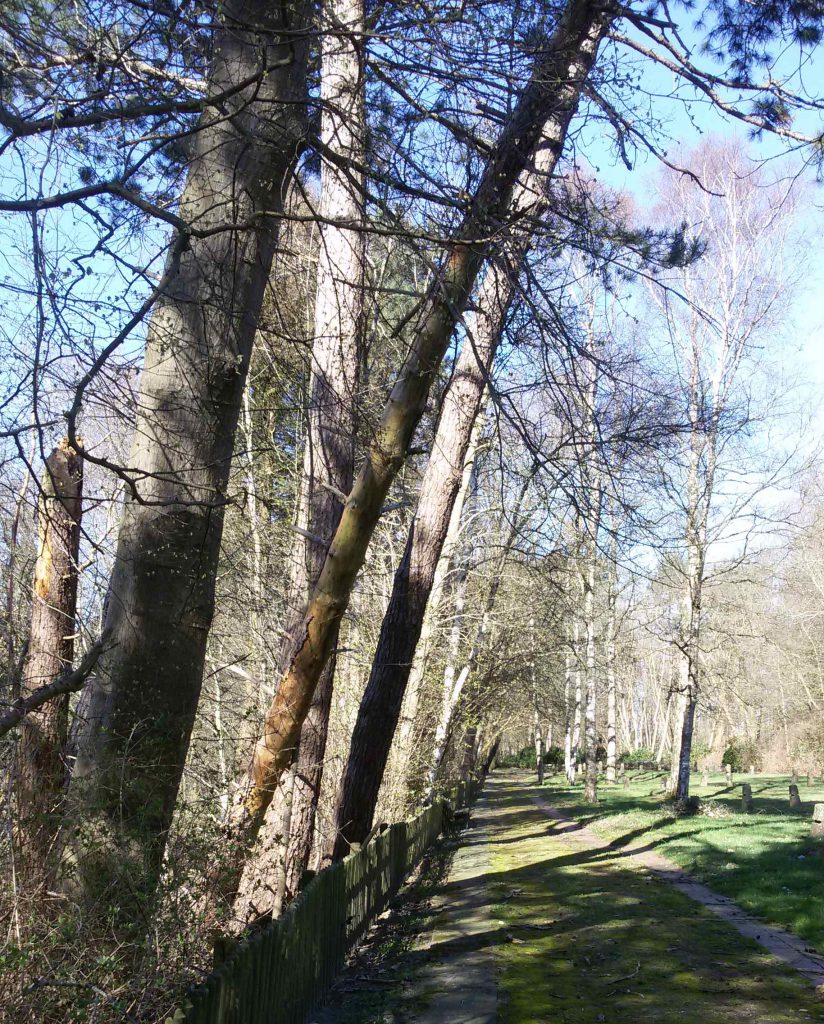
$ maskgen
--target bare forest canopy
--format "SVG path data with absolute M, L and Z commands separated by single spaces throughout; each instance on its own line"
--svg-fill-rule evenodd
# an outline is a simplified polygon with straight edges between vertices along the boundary
M 229 0 L 6 0 L 0 12 L 0 620 L 0 816 L 0 992 L 13 1018 L 158 1021 L 211 963 L 213 947 L 280 914 L 315 872 L 476 772 L 503 743 L 584 781 L 590 802 L 626 758 L 668 764 L 672 799 L 687 801 L 693 767 L 732 758 L 774 770 L 824 769 L 822 466 L 798 335 L 811 329 L 809 282 L 819 271 L 817 178 L 824 150 L 820 3 L 435 0 L 431 3 Z

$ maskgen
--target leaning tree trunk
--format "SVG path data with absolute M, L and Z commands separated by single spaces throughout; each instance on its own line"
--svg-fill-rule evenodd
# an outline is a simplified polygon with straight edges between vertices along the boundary
M 530 162 L 549 123 L 554 127 L 544 145 L 559 156 L 584 82 L 592 66 L 597 48 L 613 16 L 591 0 L 569 0 L 554 34 L 542 51 L 533 73 L 495 145 L 491 148 L 478 186 L 452 244 L 423 301 L 415 338 L 390 396 L 361 471 L 351 491 L 306 614 L 300 644 L 271 705 L 246 778 L 242 784 L 229 828 L 231 840 L 240 845 L 240 857 L 257 833 L 279 776 L 289 763 L 321 673 L 331 653 L 338 628 L 389 489 L 403 462 L 454 329 L 468 306 L 481 267 L 508 216 L 518 180 Z M 231 887 L 236 879 L 231 871 L 225 883 Z
M 498 259 L 489 266 L 476 303 L 477 311 L 447 392 L 431 454 L 420 489 L 418 505 L 384 619 L 373 664 L 353 732 L 336 815 L 338 835 L 335 857 L 343 856 L 353 842 L 362 842 L 369 830 L 419 637 L 479 406 L 515 288 L 517 277 L 537 222 L 545 208 L 547 184 L 561 154 L 565 132 L 579 92 L 595 58 L 600 34 L 593 32 L 567 69 L 571 94 L 561 114 L 555 110 L 544 125 L 543 137 L 535 139 L 530 168 L 524 170 L 511 201 L 507 217 L 516 227 Z
M 209 76 L 209 91 L 227 94 L 219 109 L 205 112 L 192 139 L 192 158 L 177 216 L 187 225 L 174 238 L 148 329 L 134 438 L 127 470 L 131 492 L 124 508 L 108 596 L 106 621 L 112 640 L 91 687 L 77 739 L 77 757 L 70 789 L 70 811 L 76 828 L 65 857 L 66 887 L 87 888 L 97 901 L 107 885 L 129 878 L 121 892 L 150 899 L 165 847 L 201 687 L 207 638 L 213 615 L 216 573 L 235 433 L 262 300 L 271 269 L 286 188 L 305 138 L 306 70 L 305 38 L 312 8 L 301 0 L 275 5 L 258 0 L 231 0 L 222 9 Z
M 412 748 L 421 690 L 429 658 L 441 603 L 449 571 L 452 564 L 461 529 L 464 506 L 470 487 L 485 417 L 481 415 L 476 418 L 459 488 L 452 509 L 448 528 L 435 571 L 432 588 L 426 610 L 418 644 L 415 650 L 397 733 L 397 775 L 402 779 L 406 779 L 412 757 Z M 407 798 L 414 783 L 410 777 L 407 781 Z
M 357 167 L 363 165 L 364 117 L 362 60 L 363 0 L 329 0 L 322 10 L 322 64 L 321 68 L 322 140 L 325 153 L 335 154 L 335 161 L 323 160 L 321 172 L 319 243 L 309 408 L 300 504 L 303 532 L 296 535 L 292 556 L 299 595 L 298 616 L 289 624 L 278 670 L 285 673 L 297 647 L 306 604 L 318 577 L 353 481 L 356 425 L 356 406 L 364 309 L 365 240 L 363 225 L 363 180 Z M 311 855 L 316 814 L 322 778 L 336 660 L 334 650 L 322 672 L 300 734 L 293 777 L 287 790 L 290 812 L 285 814 L 279 798 L 269 810 L 262 844 L 264 855 L 262 864 L 253 856 L 246 866 L 234 915 L 241 921 L 255 919 L 290 901 L 298 892 Z M 275 853 L 284 891 L 266 878 L 266 851 Z
M 38 504 L 38 549 L 35 569 L 28 651 L 22 675 L 21 695 L 23 699 L 71 668 L 74 646 L 83 473 L 83 457 L 65 440 L 47 458 Z M 51 700 L 23 718 L 17 752 L 18 837 L 23 878 L 28 885 L 47 879 L 57 865 L 47 862 L 57 828 L 57 812 L 63 800 L 66 767 L 64 759 L 67 736 L 69 694 L 63 694 Z
M 456 673 L 467 579 L 466 570 L 462 573 L 455 595 L 455 612 L 450 646 L 444 678 L 444 685 L 441 712 L 435 731 L 431 762 L 427 775 L 426 801 L 432 801 L 438 777 L 466 682 L 474 671 L 488 637 L 490 619 L 496 603 L 505 564 L 519 530 L 518 517 L 532 477 L 530 474 L 525 481 L 518 498 L 509 532 L 500 552 L 480 620 L 465 664 L 460 672 Z

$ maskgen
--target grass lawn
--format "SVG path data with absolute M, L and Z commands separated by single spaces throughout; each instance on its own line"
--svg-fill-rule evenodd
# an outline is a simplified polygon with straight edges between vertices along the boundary
M 700 774 L 694 776 L 691 792 L 703 800 L 704 813 L 691 817 L 674 818 L 659 790 L 663 772 L 628 772 L 629 786 L 600 784 L 598 806 L 584 803 L 582 783 L 569 787 L 561 774 L 550 778 L 544 789 L 552 802 L 618 845 L 642 840 L 721 894 L 729 896 L 757 918 L 788 928 L 824 954 L 824 842 L 809 839 L 813 803 L 824 802 L 824 782 L 807 788 L 805 779 L 798 781 L 803 808 L 791 813 L 788 803 L 789 776 L 759 775 L 737 775 L 730 788 L 723 774 L 710 774 L 708 787 L 700 786 Z M 752 785 L 755 810 L 748 816 L 740 812 L 742 782 Z

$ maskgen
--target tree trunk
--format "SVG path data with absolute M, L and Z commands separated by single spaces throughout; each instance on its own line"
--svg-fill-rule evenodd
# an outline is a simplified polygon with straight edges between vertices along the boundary
M 519 229 L 510 237 L 499 258 L 490 264 L 476 303 L 477 311 L 445 398 L 433 447 L 420 490 L 416 514 L 409 532 L 406 550 L 395 577 L 391 599 L 383 621 L 378 646 L 353 733 L 338 806 L 337 825 L 340 836 L 335 856 L 342 856 L 351 842 L 362 842 L 369 829 L 433 583 L 472 434 L 472 430 L 514 292 L 519 269 L 530 243 L 532 232 L 522 224 L 535 224 L 544 209 L 547 184 L 561 154 L 558 144 L 565 130 L 554 111 L 532 156 L 533 166 L 524 172 L 513 195 L 508 217 Z M 580 52 L 572 80 L 582 84 L 589 71 L 597 51 L 597 38 Z
M 544 742 L 542 729 L 537 710 L 536 709 L 534 719 L 534 738 L 536 761 L 537 782 L 539 786 L 543 786 L 545 769 L 544 762 Z
M 616 645 L 616 582 L 617 560 L 615 539 L 613 534 L 610 558 L 610 572 L 607 598 L 606 649 L 607 714 L 606 783 L 616 783 L 617 734 L 616 724 L 617 716 L 617 694 L 615 665 Z
M 216 38 L 209 82 L 211 91 L 236 90 L 218 114 L 206 112 L 192 138 L 193 153 L 178 215 L 190 227 L 174 238 L 147 335 L 135 433 L 129 463 L 130 493 L 123 512 L 107 604 L 107 624 L 114 645 L 103 657 L 86 702 L 69 796 L 76 832 L 65 855 L 66 886 L 87 888 L 97 902 L 104 887 L 126 876 L 135 899 L 151 898 L 167 838 L 201 688 L 207 638 L 213 615 L 216 572 L 235 434 L 258 317 L 275 250 L 284 192 L 305 137 L 305 30 L 312 10 L 301 2 L 273 5 L 257 0 L 229 0 Z
M 464 687 L 475 667 L 486 642 L 490 618 L 495 605 L 505 563 L 518 532 L 518 516 L 532 478 L 530 474 L 524 482 L 514 510 L 513 519 L 507 538 L 502 548 L 492 579 L 479 625 L 465 664 L 456 675 L 460 641 L 461 626 L 467 581 L 467 574 L 465 570 L 460 577 L 456 591 L 455 610 L 452 634 L 445 672 L 442 708 L 435 734 L 431 765 L 427 775 L 426 801 L 431 801 L 434 796 L 435 786 Z
M 321 68 L 322 138 L 325 149 L 341 161 L 323 160 L 321 171 L 319 245 L 307 435 L 299 503 L 304 533 L 296 533 L 292 556 L 297 615 L 288 627 L 277 671 L 285 673 L 297 647 L 307 601 L 319 577 L 328 547 L 340 520 L 344 497 L 353 485 L 358 383 L 364 316 L 365 236 L 363 229 L 363 179 L 356 167 L 363 164 L 364 116 L 362 60 L 363 0 L 327 0 L 322 10 L 322 64 Z M 286 844 L 276 855 L 279 883 L 267 885 L 266 857 L 261 865 L 252 857 L 247 864 L 234 914 L 240 921 L 255 919 L 286 904 L 297 895 L 311 855 L 329 723 L 336 660 L 334 649 L 322 672 L 301 730 L 290 786 L 282 787 L 267 815 L 263 849 Z
M 571 654 L 568 643 L 564 658 L 564 698 L 565 720 L 564 743 L 564 767 L 567 780 L 571 785 L 574 781 L 575 775 L 574 769 L 572 736 L 573 726 L 573 713 L 571 683 L 572 674 L 571 665 Z
M 426 609 L 419 642 L 415 650 L 397 733 L 398 759 L 398 775 L 405 779 L 410 761 L 414 726 L 417 717 L 420 693 L 428 660 L 448 573 L 454 557 L 460 530 L 465 501 L 469 491 L 480 439 L 485 419 L 482 414 L 476 418 L 460 484 L 452 510 L 448 528 L 435 571 L 431 593 Z M 453 671 L 458 652 L 454 647 Z
M 580 748 L 581 730 L 583 711 L 583 676 L 581 664 L 580 624 L 577 609 L 573 613 L 573 653 L 575 664 L 575 684 L 571 752 L 571 772 L 569 780 L 571 784 L 575 782 L 578 772 L 578 760 Z
M 562 151 L 567 129 L 599 44 L 612 17 L 591 0 L 570 0 L 513 112 L 488 157 L 481 179 L 461 226 L 423 302 L 415 338 L 394 387 L 362 469 L 354 485 L 307 611 L 301 642 L 271 706 L 230 826 L 232 837 L 245 849 L 259 828 L 275 784 L 290 759 L 319 678 L 333 648 L 335 635 L 392 481 L 398 473 L 424 409 L 427 396 L 457 322 L 466 309 L 481 267 L 509 213 L 513 191 L 541 141 L 558 157 Z M 355 827 L 361 835 L 363 814 Z
M 586 671 L 585 730 L 586 748 L 585 753 L 586 767 L 585 802 L 597 804 L 597 738 L 596 703 L 597 696 L 596 677 L 596 631 L 594 602 L 596 578 L 596 541 L 594 537 L 589 540 L 589 550 L 585 577 L 584 598 L 584 609 L 586 656 Z M 592 525 L 596 531 L 598 526 Z
M 72 666 L 73 661 L 78 572 L 78 555 L 82 506 L 83 458 L 64 440 L 47 459 L 38 504 L 39 543 L 35 567 L 28 651 L 22 675 L 20 696 L 24 699 L 46 683 L 50 683 Z M 21 870 L 28 885 L 47 878 L 57 865 L 48 863 L 48 855 L 57 830 L 57 812 L 63 799 L 66 770 L 64 759 L 67 736 L 69 693 L 58 696 L 26 716 L 22 721 L 17 752 L 17 795 Z

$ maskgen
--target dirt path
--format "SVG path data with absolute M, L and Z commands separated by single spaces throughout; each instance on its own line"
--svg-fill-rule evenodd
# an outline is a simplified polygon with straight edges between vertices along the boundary
M 824 1003 L 816 997 L 808 981 L 717 915 L 717 907 L 693 898 L 680 871 L 667 864 L 642 863 L 643 849 L 619 850 L 549 807 L 535 789 L 515 774 L 495 773 L 435 897 L 434 925 L 396 959 L 372 966 L 371 983 L 355 964 L 355 976 L 380 991 L 380 999 L 365 1000 L 349 990 L 336 1015 L 322 1017 L 324 1024 L 612 1024 L 790 1024 L 824 1020 Z

